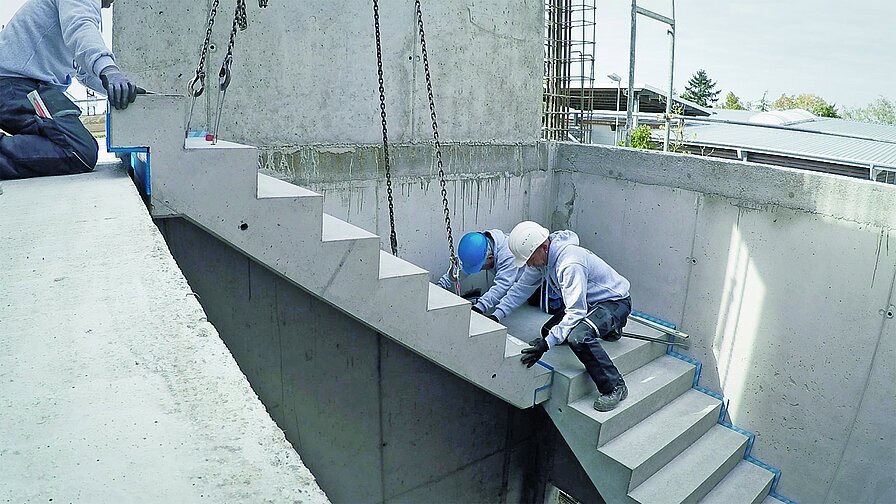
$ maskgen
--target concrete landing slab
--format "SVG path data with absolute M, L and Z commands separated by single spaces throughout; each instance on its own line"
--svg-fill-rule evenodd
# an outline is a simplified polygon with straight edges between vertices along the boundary
M 3 182 L 0 197 L 0 468 L 0 502 L 284 502 L 321 503 L 329 502 L 306 467 L 265 410 L 195 298 L 125 172 L 115 169 L 83 175 Z

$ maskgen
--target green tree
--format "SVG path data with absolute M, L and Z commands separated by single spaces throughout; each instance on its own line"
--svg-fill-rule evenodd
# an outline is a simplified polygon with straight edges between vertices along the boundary
M 746 110 L 745 105 L 741 102 L 740 98 L 736 96 L 733 92 L 728 92 L 725 101 L 719 108 L 725 109 L 738 110 Z
M 770 105 L 767 96 L 768 91 L 766 90 L 763 94 L 762 98 L 757 102 L 756 101 L 755 109 L 761 112 L 766 112 L 770 110 Z
M 837 118 L 840 117 L 835 105 L 827 103 L 824 99 L 813 94 L 807 94 L 802 94 L 789 96 L 783 93 L 772 105 L 775 110 L 800 109 L 806 110 L 817 116 Z
M 720 91 L 716 89 L 716 82 L 712 81 L 704 70 L 700 69 L 690 78 L 681 97 L 694 102 L 702 106 L 707 106 L 711 107 L 717 102 Z
M 844 109 L 843 114 L 843 118 L 851 120 L 876 123 L 885 124 L 896 125 L 896 100 L 890 100 L 881 96 L 867 106 L 854 109 Z

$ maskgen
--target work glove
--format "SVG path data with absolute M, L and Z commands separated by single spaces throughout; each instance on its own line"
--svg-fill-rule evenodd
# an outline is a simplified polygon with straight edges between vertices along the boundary
M 484 314 L 485 317 L 497 323 L 499 323 L 499 319 L 493 314 Z
M 521 362 L 528 367 L 532 367 L 543 355 L 548 349 L 548 345 L 545 339 L 541 338 L 538 338 L 529 342 L 530 347 L 522 350 Z
M 474 303 L 472 306 L 472 311 L 477 313 L 480 314 L 484 314 L 482 310 L 478 308 Z
M 109 67 L 108 69 L 104 70 L 100 76 L 101 81 L 107 93 L 108 98 L 113 107 L 117 109 L 126 109 L 129 104 L 135 101 L 138 87 L 132 82 L 122 73 L 113 67 Z

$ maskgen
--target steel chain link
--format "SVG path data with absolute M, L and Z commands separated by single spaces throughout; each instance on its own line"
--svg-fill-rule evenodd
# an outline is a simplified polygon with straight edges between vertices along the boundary
M 431 80 L 431 76 L 428 59 L 425 37 L 424 25 L 420 0 L 415 0 L 415 4 L 418 22 L 422 56 L 430 110 L 431 114 L 434 144 L 436 153 L 440 187 L 443 204 L 449 250 L 452 267 L 459 269 L 459 261 L 455 252 L 450 215 L 450 210 L 447 195 L 446 183 L 441 152 L 441 148 Z
M 395 227 L 393 193 L 391 177 L 391 169 L 388 140 L 387 122 L 384 85 L 381 42 L 380 21 L 378 0 L 373 0 L 373 7 L 375 27 L 376 50 L 380 106 L 380 113 L 382 122 L 384 165 L 385 169 L 389 215 L 390 227 L 390 245 L 392 254 L 398 256 L 397 251 L 398 245 Z

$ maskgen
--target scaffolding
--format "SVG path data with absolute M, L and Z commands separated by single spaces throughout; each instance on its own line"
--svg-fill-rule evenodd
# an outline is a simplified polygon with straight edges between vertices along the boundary
M 590 114 L 593 108 L 596 20 L 596 0 L 587 1 L 565 0 L 545 0 L 544 20 L 545 24 L 542 138 L 549 140 L 573 141 L 586 143 L 590 141 L 590 129 L 587 125 L 585 114 Z M 579 110 L 571 108 L 572 102 L 579 106 Z

